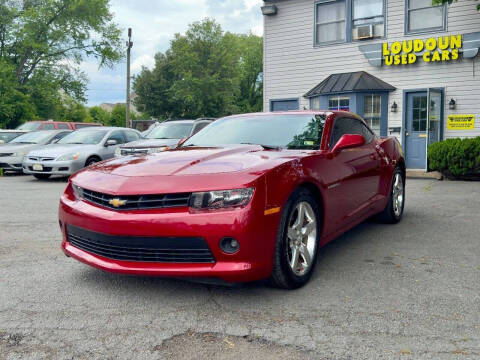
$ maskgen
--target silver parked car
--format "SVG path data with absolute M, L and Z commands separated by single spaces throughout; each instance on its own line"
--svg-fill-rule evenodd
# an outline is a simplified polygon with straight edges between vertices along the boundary
M 0 145 L 4 145 L 4 144 L 8 143 L 17 137 L 24 134 L 28 132 L 29 131 L 21 130 L 10 130 L 0 129 Z
M 57 141 L 72 132 L 69 130 L 44 130 L 46 131 L 31 132 L 21 135 L 12 140 L 7 144 L 0 147 L 0 168 L 6 171 L 22 172 L 22 163 L 27 153 L 28 153 L 32 150 L 39 148 Z
M 144 139 L 126 144 L 120 147 L 116 151 L 115 156 L 123 156 L 135 154 L 148 154 L 161 152 L 166 150 L 169 148 L 175 148 L 180 140 L 192 136 L 215 120 L 210 118 L 202 118 L 195 120 L 169 120 L 156 125 Z
M 133 129 L 110 127 L 92 128 L 90 127 L 73 132 L 56 143 L 31 152 L 27 155 L 23 163 L 23 169 L 25 173 L 30 174 L 39 179 L 46 179 L 53 175 L 57 175 L 68 176 L 85 167 L 97 162 L 114 157 L 115 149 L 125 143 L 137 140 L 141 138 L 140 132 Z

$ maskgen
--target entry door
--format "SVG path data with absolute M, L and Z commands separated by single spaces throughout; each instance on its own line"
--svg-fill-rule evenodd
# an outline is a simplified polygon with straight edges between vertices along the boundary
M 406 143 L 406 147 L 405 151 L 406 155 L 406 166 L 410 169 L 425 169 L 426 165 L 427 127 L 428 120 L 427 99 L 427 92 L 420 92 L 416 93 L 407 93 L 407 116 L 405 137 Z

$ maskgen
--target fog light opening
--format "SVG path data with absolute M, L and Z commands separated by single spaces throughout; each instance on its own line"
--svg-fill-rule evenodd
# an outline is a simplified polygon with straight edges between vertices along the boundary
M 233 254 L 239 251 L 239 244 L 238 240 L 235 239 L 230 237 L 224 237 L 220 242 L 220 247 L 222 251 L 228 254 Z

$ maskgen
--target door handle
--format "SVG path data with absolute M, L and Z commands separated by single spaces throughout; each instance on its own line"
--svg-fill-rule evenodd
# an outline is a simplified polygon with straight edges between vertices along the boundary
M 406 131 L 405 136 L 409 136 L 409 133 L 407 132 Z

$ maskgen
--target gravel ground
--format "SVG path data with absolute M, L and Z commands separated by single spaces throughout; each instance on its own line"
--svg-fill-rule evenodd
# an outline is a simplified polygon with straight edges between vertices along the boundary
M 65 180 L 39 181 L 27 176 L 4 176 L 0 181 L 0 359 L 333 359 L 480 359 L 480 183 L 420 180 L 408 180 L 405 218 L 399 225 L 362 224 L 324 248 L 310 283 L 304 288 L 291 292 L 269 288 L 262 283 L 231 288 L 167 279 L 120 276 L 99 271 L 64 256 L 59 247 L 61 238 L 57 221 L 58 199 L 65 186 Z

